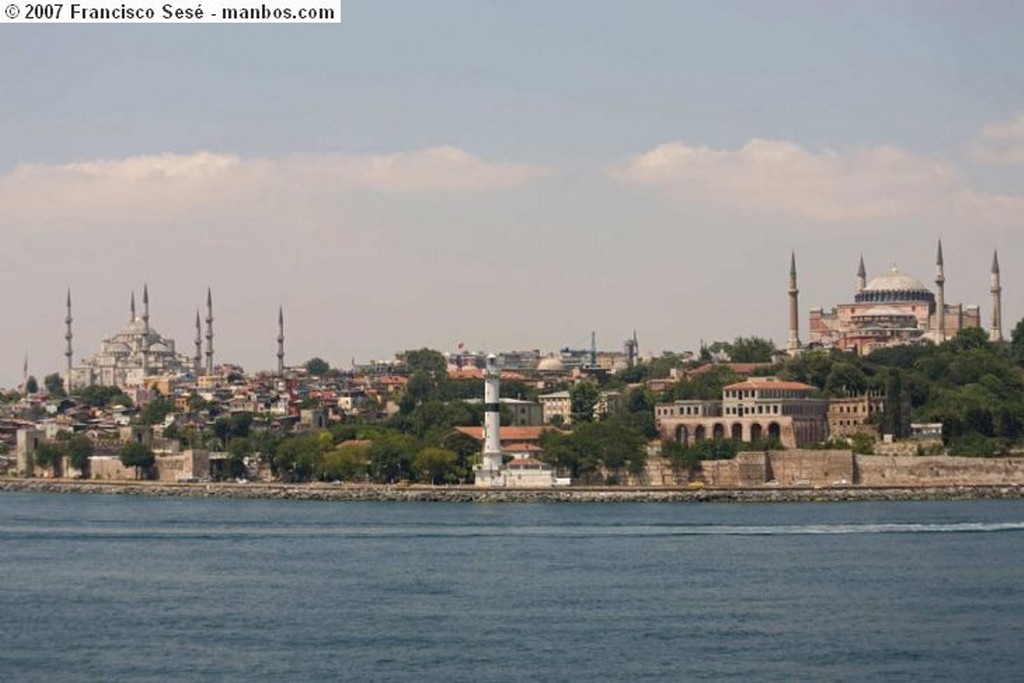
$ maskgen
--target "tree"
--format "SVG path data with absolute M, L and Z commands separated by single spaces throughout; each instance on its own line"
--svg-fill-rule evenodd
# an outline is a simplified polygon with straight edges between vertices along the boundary
M 70 437 L 65 445 L 65 450 L 71 466 L 78 470 L 82 473 L 83 478 L 89 478 L 89 459 L 92 455 L 94 451 L 93 443 L 88 437 L 82 434 L 78 434 Z
M 140 410 L 138 419 L 141 424 L 148 425 L 153 425 L 162 423 L 167 416 L 175 411 L 175 404 L 170 400 L 163 397 L 157 397 L 150 401 Z
M 439 484 L 449 482 L 455 478 L 459 456 L 451 450 L 435 447 L 422 448 L 413 461 L 413 469 L 421 481 L 426 481 L 433 484 Z
M 60 444 L 47 442 L 43 442 L 38 445 L 34 453 L 34 461 L 37 465 L 52 469 L 55 478 L 61 476 L 61 463 L 64 456 L 64 450 Z
M 322 463 L 323 455 L 334 447 L 330 432 L 324 430 L 310 432 L 283 440 L 276 447 L 271 464 L 280 477 L 294 481 L 304 481 L 313 476 Z
M 733 362 L 740 363 L 771 362 L 772 358 L 776 351 L 774 343 L 770 340 L 754 336 L 749 337 L 737 337 L 729 350 L 730 357 Z
M 827 377 L 825 384 L 825 391 L 834 396 L 848 396 L 861 394 L 868 389 L 869 380 L 863 371 L 851 362 L 838 362 L 833 365 Z
M 48 394 L 53 398 L 62 398 L 66 396 L 64 380 L 58 373 L 53 373 L 45 376 L 43 383 Z
M 321 479 L 328 480 L 339 480 L 346 481 L 364 479 L 367 474 L 369 462 L 369 446 L 357 444 L 348 444 L 335 449 L 325 454 L 319 474 Z
M 904 427 L 902 378 L 901 371 L 896 368 L 890 368 L 886 377 L 886 407 L 884 419 L 884 432 L 892 434 L 896 439 L 904 436 L 906 431 Z
M 120 454 L 120 460 L 123 466 L 128 467 L 133 467 L 135 470 L 135 478 L 139 479 L 141 474 L 148 475 L 155 462 L 155 457 L 153 451 L 143 443 L 131 442 L 122 447 Z
M 595 383 L 588 381 L 577 382 L 569 391 L 570 395 L 570 407 L 573 423 L 593 422 L 595 409 L 600 397 L 600 391 Z
M 417 451 L 415 441 L 410 435 L 390 433 L 381 436 L 373 441 L 369 449 L 370 471 L 371 475 L 376 481 L 384 483 L 393 483 L 406 478 L 411 474 L 411 465 Z
M 315 377 L 322 377 L 331 369 L 328 363 L 319 357 L 315 357 L 308 360 L 305 364 L 305 368 L 308 374 Z
M 120 388 L 105 386 L 87 386 L 73 391 L 72 396 L 77 399 L 80 403 L 87 407 L 103 408 L 118 405 L 132 406 L 131 399 Z
M 24 387 L 26 394 L 33 394 L 38 393 L 39 389 L 38 382 L 35 377 L 30 375 L 27 379 Z
M 1024 365 L 1024 319 L 1021 319 L 1014 328 L 1011 337 L 1011 354 L 1016 363 L 1020 365 Z
M 960 330 L 958 334 L 951 340 L 946 343 L 954 350 L 966 350 L 976 348 L 983 348 L 987 347 L 989 343 L 987 334 L 984 329 L 977 327 L 968 327 Z

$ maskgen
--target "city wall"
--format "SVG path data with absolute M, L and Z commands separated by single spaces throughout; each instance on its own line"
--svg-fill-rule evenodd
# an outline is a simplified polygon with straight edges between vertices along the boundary
M 1024 485 L 1024 458 L 981 458 L 938 456 L 892 456 L 854 455 L 850 450 L 793 450 L 789 451 L 743 452 L 731 460 L 703 462 L 700 474 L 695 478 L 712 487 L 747 487 L 763 485 L 770 482 L 777 486 L 798 487 L 821 487 L 854 485 L 870 487 L 913 486 L 957 486 Z

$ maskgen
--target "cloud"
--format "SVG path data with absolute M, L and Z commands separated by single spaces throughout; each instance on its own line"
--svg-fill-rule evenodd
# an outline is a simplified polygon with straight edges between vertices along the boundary
M 1015 118 L 1009 121 L 997 122 L 986 125 L 980 132 L 970 147 L 971 158 L 978 162 L 997 165 L 1015 165 L 1024 164 L 1024 113 L 1018 113 Z
M 278 159 L 244 158 L 237 155 L 204 151 L 188 154 L 165 154 L 78 162 L 58 165 L 22 164 L 0 178 L 0 203 L 7 218 L 26 220 L 54 217 L 104 218 L 114 216 L 179 214 L 201 207 L 229 207 L 251 201 L 272 201 L 277 204 L 309 200 L 311 195 L 327 199 L 345 191 L 358 190 L 399 193 L 501 190 L 528 184 L 551 173 L 547 168 L 533 165 L 487 161 L 454 146 L 441 146 L 394 154 L 358 156 L 336 154 L 296 155 Z
M 737 150 L 690 146 L 681 142 L 666 143 L 611 167 L 609 174 L 624 183 L 656 189 L 679 201 L 738 207 L 756 211 L 769 211 L 818 221 L 879 220 L 920 215 L 923 206 L 945 199 L 965 187 L 956 168 L 944 160 L 917 156 L 892 146 L 878 146 L 843 154 L 827 150 L 817 154 L 789 141 L 753 139 Z

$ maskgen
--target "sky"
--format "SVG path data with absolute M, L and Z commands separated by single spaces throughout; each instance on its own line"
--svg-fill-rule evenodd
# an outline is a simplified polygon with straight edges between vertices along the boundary
M 602 349 L 615 349 L 636 330 L 643 353 L 695 349 L 701 341 L 756 335 L 786 343 L 789 251 L 798 262 L 802 337 L 808 308 L 851 301 L 861 253 L 871 279 L 895 265 L 932 286 L 936 240 L 944 241 L 947 301 L 979 305 L 989 321 L 989 267 L 996 248 L 1002 268 L 1004 334 L 1024 316 L 1024 40 L 1024 2 L 797 2 L 344 0 L 342 24 L 317 25 L 0 26 L 0 280 L 3 284 L 0 387 L 19 384 L 25 357 L 36 377 L 63 369 L 65 297 L 72 290 L 76 364 L 129 320 L 129 297 L 149 284 L 152 326 L 190 354 L 196 309 L 213 289 L 216 359 L 256 371 L 275 367 L 277 307 L 285 309 L 287 363 L 318 356 L 339 367 L 413 348 L 511 350 L 587 347 L 593 330 Z

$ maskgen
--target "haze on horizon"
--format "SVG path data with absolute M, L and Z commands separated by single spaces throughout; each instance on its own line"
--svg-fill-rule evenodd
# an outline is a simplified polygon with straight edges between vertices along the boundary
M 340 366 L 417 347 L 493 349 L 584 347 L 595 330 L 601 348 L 617 348 L 636 328 L 643 352 L 694 349 L 703 340 L 755 334 L 785 343 L 789 251 L 798 254 L 802 337 L 809 308 L 850 299 L 858 258 L 863 252 L 870 279 L 895 264 L 932 287 L 936 239 L 944 240 L 948 301 L 979 305 L 988 324 L 988 273 L 994 248 L 1002 265 L 1004 334 L 1023 317 L 1024 129 L 1024 3 L 740 2 L 373 2 L 346 0 L 340 26 L 3 26 L 0 30 L 0 265 L 4 286 L 4 324 L 0 329 L 0 387 L 19 384 L 25 352 L 36 378 L 63 369 L 64 296 L 73 290 L 76 363 L 128 321 L 129 295 L 149 283 L 152 325 L 189 354 L 195 313 L 213 288 L 217 362 L 237 362 L 250 371 L 273 368 L 278 305 L 285 308 L 287 361 L 294 365 L 316 355 Z

